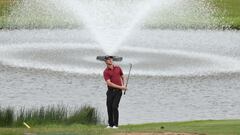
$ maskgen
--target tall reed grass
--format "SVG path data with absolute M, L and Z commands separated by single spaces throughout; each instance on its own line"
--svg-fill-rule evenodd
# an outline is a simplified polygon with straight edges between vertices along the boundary
M 90 124 L 95 125 L 100 123 L 101 121 L 100 116 L 96 109 L 94 107 L 88 106 L 86 105 L 80 108 L 76 108 L 75 110 L 72 110 L 67 107 L 63 105 L 52 105 L 45 107 L 43 106 L 39 108 L 26 109 L 25 107 L 20 108 L 22 109 L 17 110 L 11 107 L 1 108 L 0 106 L 0 127 L 19 127 L 23 126 L 23 122 L 25 122 L 32 126 L 39 125 L 60 124 L 64 124 L 68 125 L 73 124 Z
M 14 120 L 14 109 L 10 107 L 5 108 L 1 108 L 0 106 L 0 127 L 4 127 L 13 126 Z

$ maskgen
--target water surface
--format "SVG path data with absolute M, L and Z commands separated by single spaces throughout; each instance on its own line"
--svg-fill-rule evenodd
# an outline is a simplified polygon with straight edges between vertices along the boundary
M 133 33 L 128 39 L 120 48 L 116 55 L 120 55 L 124 57 L 124 61 L 120 64 L 123 68 L 126 75 L 128 71 L 129 63 L 133 63 L 133 75 L 130 80 L 127 95 L 123 96 L 120 105 L 120 124 L 171 121 L 214 119 L 236 119 L 240 117 L 240 102 L 239 98 L 240 94 L 239 90 L 240 70 L 239 51 L 240 33 L 236 31 L 174 30 L 141 30 Z M 0 59 L 1 63 L 0 70 L 0 102 L 1 106 L 14 106 L 18 107 L 23 106 L 30 107 L 44 105 L 63 103 L 72 107 L 88 104 L 98 108 L 104 118 L 106 115 L 106 109 L 105 105 L 106 91 L 106 87 L 102 77 L 102 72 L 105 67 L 104 63 L 99 62 L 95 60 L 96 55 L 103 55 L 102 49 L 86 30 L 16 30 L 12 31 L 0 31 Z

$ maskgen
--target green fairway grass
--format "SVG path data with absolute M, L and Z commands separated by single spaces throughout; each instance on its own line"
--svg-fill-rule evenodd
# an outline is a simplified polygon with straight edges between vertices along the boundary
M 236 135 L 240 134 L 240 120 L 220 120 L 218 121 L 208 120 L 206 121 L 197 121 L 183 122 L 163 123 L 144 124 L 142 125 L 133 125 L 125 126 L 122 128 L 126 131 L 131 132 L 167 132 L 194 133 L 210 135 Z
M 204 121 L 199 121 L 179 122 L 157 123 L 146 124 L 134 125 L 128 125 L 120 126 L 120 128 L 116 130 L 117 129 L 105 129 L 105 125 L 79 125 L 79 124 L 67 126 L 65 125 L 56 125 L 40 126 L 34 127 L 30 129 L 20 128 L 0 128 L 0 134 L 3 135 L 22 135 L 27 132 L 30 133 L 34 133 L 38 135 L 112 135 L 122 133 L 122 134 L 131 133 L 161 133 L 165 132 L 184 133 L 195 133 L 203 135 L 239 135 L 240 133 L 240 120 L 208 120 Z

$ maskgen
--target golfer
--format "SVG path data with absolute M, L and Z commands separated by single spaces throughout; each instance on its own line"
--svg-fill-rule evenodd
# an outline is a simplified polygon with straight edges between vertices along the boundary
M 119 114 L 119 113 L 118 109 L 123 90 L 127 90 L 127 89 L 124 84 L 124 76 L 121 68 L 120 67 L 113 64 L 113 57 L 111 56 L 105 56 L 105 60 L 104 58 L 107 67 L 106 68 L 103 73 L 104 78 L 106 82 L 108 89 L 106 96 L 107 94 L 107 100 L 106 102 L 108 114 L 108 124 L 107 128 L 118 128 Z

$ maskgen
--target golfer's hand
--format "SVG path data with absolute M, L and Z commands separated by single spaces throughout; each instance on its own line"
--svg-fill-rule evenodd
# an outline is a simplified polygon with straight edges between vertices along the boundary
M 127 88 L 126 86 L 122 86 L 122 90 L 125 90 L 126 92 Z

